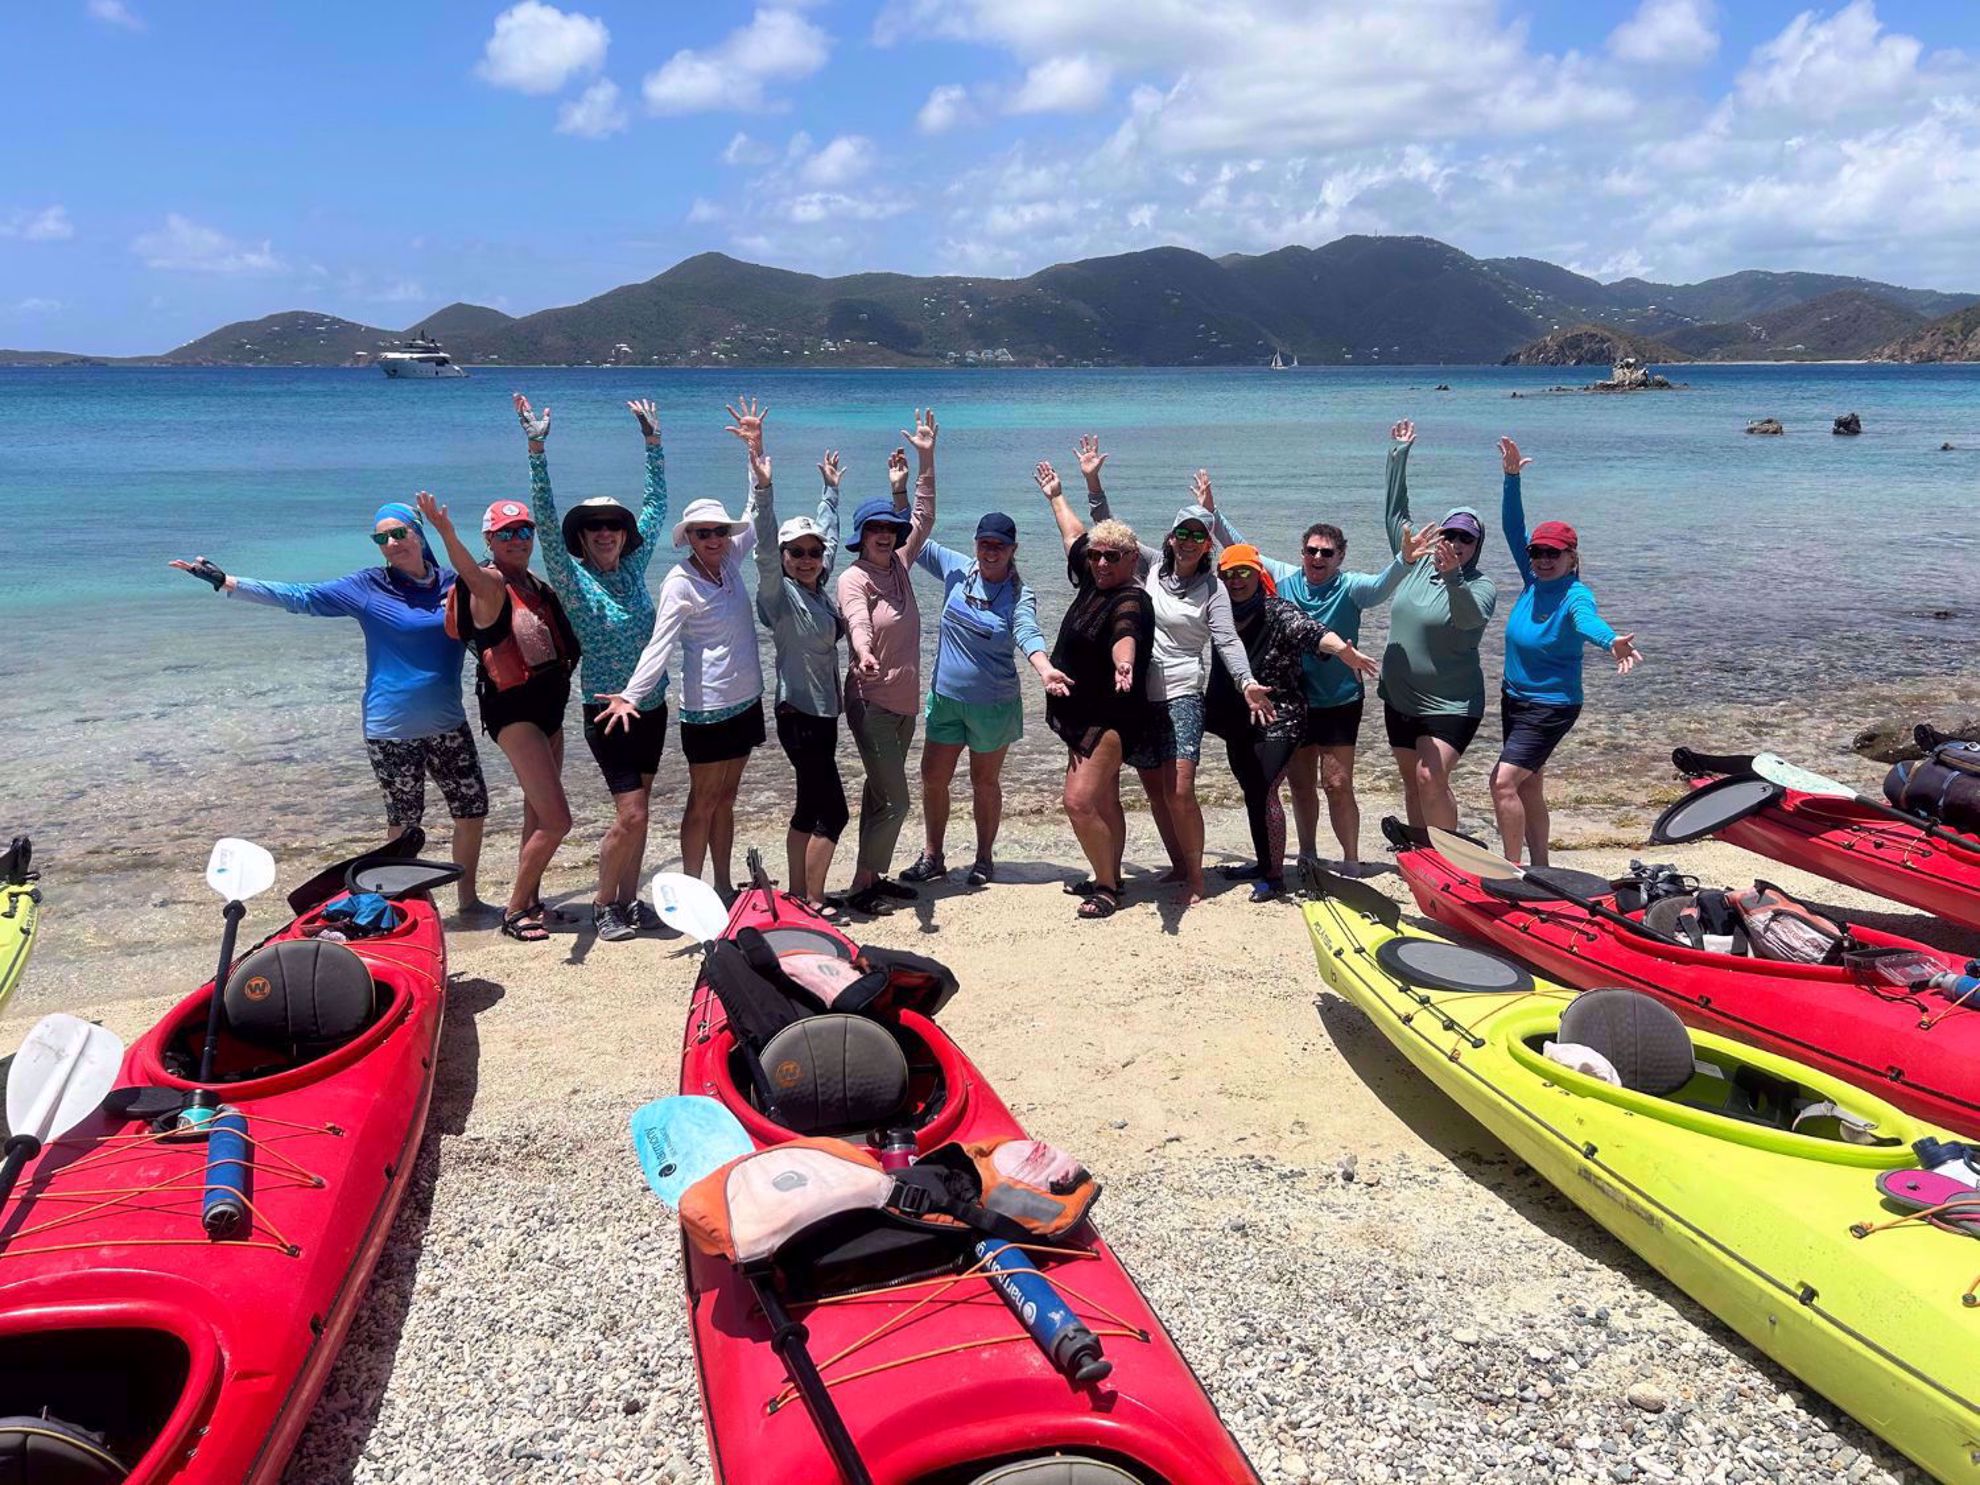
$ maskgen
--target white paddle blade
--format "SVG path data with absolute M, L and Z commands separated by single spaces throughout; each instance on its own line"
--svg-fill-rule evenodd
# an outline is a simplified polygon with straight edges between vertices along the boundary
M 713 887 L 697 878 L 674 872 L 661 872 L 652 879 L 651 889 L 654 905 L 663 921 L 697 942 L 706 942 L 720 937 L 727 927 L 729 911 Z
M 216 842 L 207 866 L 206 881 L 210 888 L 223 899 L 231 902 L 248 900 L 271 887 L 276 879 L 276 866 L 273 856 L 258 844 L 237 838 L 224 838 Z
M 1432 846 L 1454 866 L 1482 879 L 1504 881 L 1521 879 L 1525 875 L 1519 866 L 1489 850 L 1453 833 L 1437 827 L 1428 827 L 1428 833 Z
M 1753 772 L 1767 782 L 1804 793 L 1841 799 L 1859 798 L 1857 791 L 1845 784 L 1789 762 L 1769 752 L 1756 754 L 1752 761 Z
M 114 1085 L 124 1056 L 124 1045 L 114 1033 L 69 1014 L 51 1013 L 33 1027 L 12 1062 L 7 1081 L 6 1112 L 12 1132 L 31 1135 L 43 1143 L 70 1129 L 98 1107 Z

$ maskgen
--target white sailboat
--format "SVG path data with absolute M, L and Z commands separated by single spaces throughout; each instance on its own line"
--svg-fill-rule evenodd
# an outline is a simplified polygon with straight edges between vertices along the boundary
M 1275 349 L 1274 354 L 1268 368 L 1275 371 L 1283 371 L 1289 369 L 1283 359 L 1279 351 Z

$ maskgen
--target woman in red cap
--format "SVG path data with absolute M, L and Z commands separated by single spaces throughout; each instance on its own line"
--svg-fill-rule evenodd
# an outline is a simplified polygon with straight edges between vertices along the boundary
M 1499 441 L 1504 473 L 1501 525 L 1525 585 L 1507 623 L 1502 701 L 1503 746 L 1491 776 L 1491 792 L 1504 855 L 1517 863 L 1524 845 L 1534 866 L 1548 864 L 1549 816 L 1544 796 L 1545 767 L 1555 749 L 1577 721 L 1583 704 L 1582 673 L 1584 645 L 1609 651 L 1621 676 L 1629 673 L 1640 658 L 1631 634 L 1617 634 L 1598 612 L 1592 592 L 1579 580 L 1578 533 L 1564 521 L 1546 521 L 1527 534 L 1521 491 L 1521 472 L 1529 463 L 1509 437 Z
M 1226 877 L 1252 881 L 1252 902 L 1272 901 L 1283 889 L 1285 818 L 1278 790 L 1304 732 L 1307 709 L 1303 663 L 1306 655 L 1335 657 L 1359 677 L 1373 678 L 1380 672 L 1380 664 L 1281 596 L 1258 548 L 1246 543 L 1225 547 L 1216 564 L 1254 680 L 1269 691 L 1269 705 L 1261 711 L 1247 702 L 1220 656 L 1213 659 L 1206 704 L 1206 729 L 1224 737 L 1229 763 L 1243 794 L 1256 858 L 1252 867 L 1224 871 Z
M 560 599 L 547 583 L 529 571 L 536 529 L 528 504 L 514 499 L 497 500 L 486 509 L 481 526 L 493 560 L 482 565 L 460 538 L 444 506 L 424 490 L 415 497 L 420 514 L 440 536 L 459 579 L 448 596 L 445 628 L 477 655 L 476 693 L 483 729 L 508 758 L 523 793 L 523 818 L 516 876 L 500 928 L 505 935 L 528 943 L 548 940 L 540 885 L 549 862 L 571 827 L 571 814 L 561 780 L 564 717 L 581 646 Z

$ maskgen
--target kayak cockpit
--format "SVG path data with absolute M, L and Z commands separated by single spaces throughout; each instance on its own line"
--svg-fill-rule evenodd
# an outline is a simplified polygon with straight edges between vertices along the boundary
M 332 1073 L 363 1057 L 401 1022 L 412 1004 L 412 974 L 385 960 L 364 960 L 345 943 L 327 939 L 297 938 L 272 940 L 246 956 L 231 973 L 223 994 L 221 1034 L 210 1080 L 238 1098 L 280 1092 Z M 133 1051 L 136 1079 L 181 1087 L 194 1087 L 206 1030 L 210 991 L 202 990 L 178 1005 L 153 1035 Z
M 1695 1038 L 1671 1009 L 1647 994 L 1618 988 L 1587 990 L 1559 1008 L 1541 1005 L 1507 1025 L 1507 1049 L 1528 1070 L 1579 1095 L 1596 1097 L 1637 1112 L 1736 1141 L 1835 1162 L 1881 1168 L 1898 1161 L 1912 1137 L 1910 1121 L 1897 1109 L 1857 1089 L 1809 1081 L 1804 1068 L 1718 1037 Z
M 183 1339 L 164 1330 L 133 1325 L 22 1331 L 0 1336 L 0 1478 L 71 1485 L 119 1485 L 164 1435 L 186 1392 L 192 1369 L 192 1355 Z

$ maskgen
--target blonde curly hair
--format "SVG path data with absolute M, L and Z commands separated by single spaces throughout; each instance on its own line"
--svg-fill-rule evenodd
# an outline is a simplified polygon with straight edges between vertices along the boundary
M 1109 518 L 1096 523 L 1088 533 L 1089 550 L 1095 546 L 1123 551 L 1133 558 L 1139 556 L 1139 543 L 1135 531 L 1125 522 L 1116 518 Z

